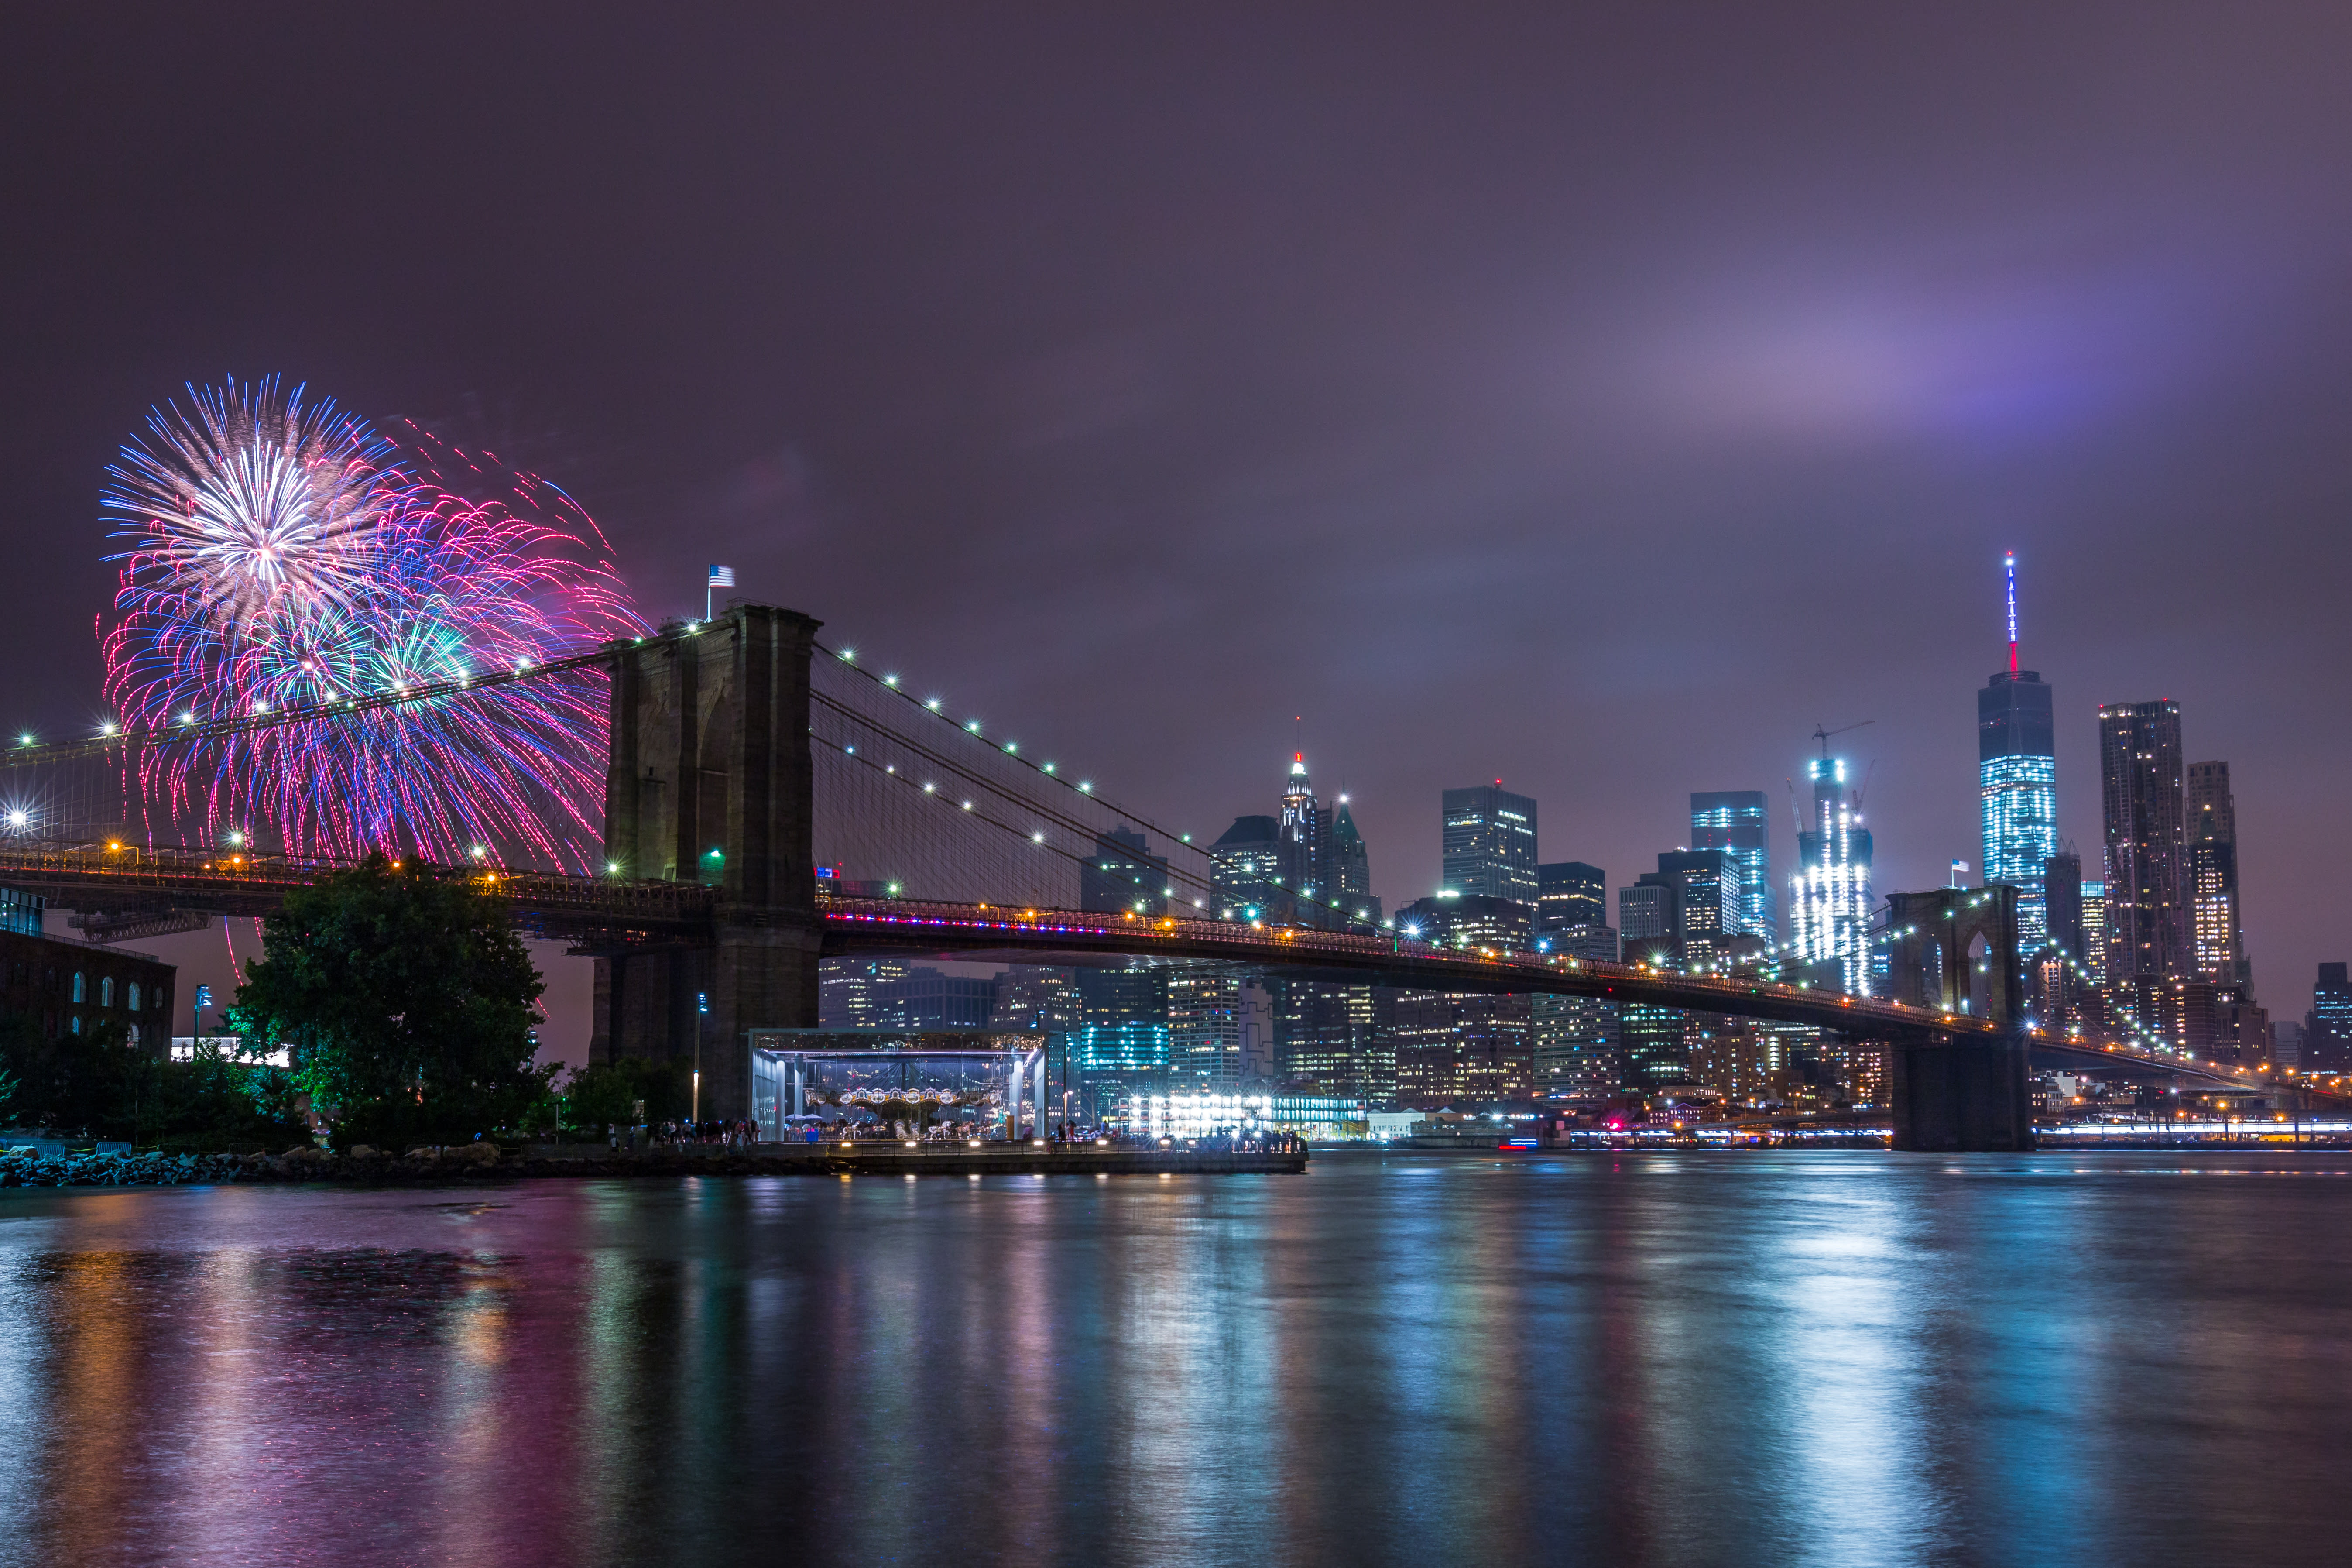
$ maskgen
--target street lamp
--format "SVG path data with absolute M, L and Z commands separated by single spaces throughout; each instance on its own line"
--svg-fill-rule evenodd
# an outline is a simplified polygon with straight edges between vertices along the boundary
M 691 1084 L 690 1121 L 698 1122 L 699 1058 L 701 1050 L 702 1037 L 709 1011 L 708 992 L 698 992 L 698 1022 Z

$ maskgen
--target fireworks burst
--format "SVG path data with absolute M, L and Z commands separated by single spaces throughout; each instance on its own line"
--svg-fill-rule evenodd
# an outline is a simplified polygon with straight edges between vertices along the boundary
M 274 616 L 300 616 L 317 605 L 345 607 L 364 577 L 373 535 L 404 501 L 398 474 L 385 467 L 391 447 L 355 416 L 338 413 L 331 400 L 306 408 L 300 385 L 285 394 L 274 377 L 247 387 L 190 388 L 193 414 L 173 404 L 151 411 L 146 442 L 133 438 L 110 470 L 103 500 L 121 538 L 132 539 L 150 593 L 164 593 L 183 602 L 182 616 L 233 635 L 262 637 Z
M 395 442 L 329 405 L 310 412 L 268 384 L 196 394 L 197 420 L 159 411 L 149 425 L 164 447 L 127 446 L 105 497 L 124 552 L 114 626 L 103 635 L 109 698 L 131 729 L 161 731 L 189 713 L 201 720 L 299 709 L 533 666 L 643 630 L 595 523 L 555 486 L 405 429 Z M 133 760 L 151 817 L 206 833 L 267 823 L 297 853 L 344 858 L 381 847 L 457 862 L 483 845 L 500 857 L 588 870 L 597 864 L 607 718 L 605 677 L 593 668 L 403 705 L 244 731 L 205 746 L 143 746 Z M 254 497 L 306 497 L 266 511 Z

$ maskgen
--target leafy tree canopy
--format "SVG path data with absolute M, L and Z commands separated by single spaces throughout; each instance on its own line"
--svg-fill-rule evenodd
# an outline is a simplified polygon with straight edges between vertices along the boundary
M 120 1138 L 166 1150 L 262 1149 L 273 1152 L 310 1139 L 309 1123 L 295 1104 L 295 1089 L 282 1072 L 224 1059 L 215 1051 L 201 1048 L 191 1062 L 170 1062 L 128 1045 L 124 1025 L 109 1023 L 79 1035 L 66 1031 L 50 1039 L 29 1014 L 0 1020 L 0 1121 L 99 1138 Z
M 531 1033 L 543 987 L 503 900 L 468 876 L 410 861 L 398 866 L 381 856 L 294 894 L 265 923 L 266 957 L 249 965 L 230 1013 L 249 1054 L 288 1048 L 294 1081 L 333 1114 L 343 1142 L 450 1142 L 515 1123 L 544 1095 L 552 1070 L 536 1068 Z
M 562 1124 L 577 1131 L 600 1134 L 607 1124 L 625 1125 L 633 1121 L 635 1102 L 645 1102 L 645 1120 L 650 1123 L 683 1119 L 690 1113 L 691 1086 L 685 1065 L 670 1061 L 631 1058 L 573 1070 L 562 1089 Z

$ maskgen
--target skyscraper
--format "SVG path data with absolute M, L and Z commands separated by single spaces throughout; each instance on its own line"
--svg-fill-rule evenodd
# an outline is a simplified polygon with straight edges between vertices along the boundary
M 1583 862 L 1571 861 L 1539 865 L 1537 907 L 1537 931 L 1541 934 L 1558 934 L 1582 926 L 1605 927 L 1608 920 L 1606 874 L 1601 868 Z
M 2052 856 L 2045 863 L 2043 884 L 2048 939 L 2078 963 L 2085 951 L 2080 856 L 2069 847 Z
M 1482 896 L 1443 893 L 1402 906 L 1397 914 L 1398 930 L 1418 940 L 1446 945 L 1521 952 L 1531 948 L 1533 937 L 1530 907 L 1516 900 Z
M 1981 874 L 1983 882 L 2017 887 L 2020 949 L 2026 955 L 2039 949 L 2048 935 L 2043 878 L 2048 860 L 2056 851 L 2055 770 L 2052 689 L 2035 672 L 2019 668 L 2015 557 L 2006 557 L 2009 668 L 1994 674 L 1979 695 L 1979 782 L 1982 833 Z
M 1278 853 L 1281 885 L 1294 896 L 1292 918 L 1303 923 L 1326 924 L 1332 902 L 1328 866 L 1330 856 L 1329 824 L 1314 794 L 1303 759 L 1303 752 L 1296 753 L 1285 784 L 1278 829 Z
M 1232 1091 L 1240 1078 L 1239 1001 L 1244 975 L 1238 966 L 1218 964 L 1172 969 L 1167 980 L 1171 1067 L 1176 1079 L 1190 1085 Z
M 1498 779 L 1493 785 L 1445 790 L 1443 795 L 1443 889 L 1448 891 L 1510 899 L 1534 909 L 1539 889 L 1537 868 L 1537 802 L 1504 790 Z
M 2183 979 L 2191 973 L 2192 951 L 2184 832 L 2184 791 L 2179 710 L 2174 701 L 2102 705 L 2100 719 L 2105 871 L 2105 920 L 2108 947 L 2106 983 L 2116 984 L 2137 978 Z
M 1692 793 L 1692 849 L 1727 849 L 1739 862 L 1743 900 L 1732 934 L 1749 934 L 1773 941 L 1778 931 L 1777 898 L 1770 873 L 1767 796 L 1759 791 Z
M 1872 989 L 1872 946 L 1868 932 L 1874 904 L 1871 876 L 1873 847 L 1871 834 L 1861 826 L 1860 808 L 1847 792 L 1844 759 L 1829 757 L 1823 739 L 1823 755 L 1809 763 L 1813 805 L 1810 825 L 1799 834 L 1799 872 L 1791 880 L 1791 951 L 1801 976 L 1809 984 L 1831 986 L 1853 994 L 1869 994 Z
M 1343 794 L 1337 797 L 1328 837 L 1330 865 L 1328 874 L 1336 900 L 1348 919 L 1377 924 L 1381 917 L 1380 900 L 1370 893 L 1368 849 L 1349 809 L 1349 797 Z
M 2342 962 L 2319 963 L 2313 1006 L 2305 1022 L 2300 1064 L 2303 1071 L 2335 1074 L 2352 1069 L 2352 979 L 2347 979 L 2347 965 Z
M 1209 850 L 1216 919 L 1244 921 L 1272 917 L 1280 869 L 1280 831 L 1278 819 L 1269 815 L 1240 816 Z
M 1091 911 L 1107 912 L 1134 911 L 1154 915 L 1165 913 L 1168 887 L 1168 858 L 1150 854 L 1146 835 L 1128 828 L 1116 827 L 1097 835 L 1096 854 L 1081 866 L 1081 909 Z
M 1742 877 L 1742 862 L 1738 851 L 1727 848 L 1677 850 L 1659 854 L 1657 878 L 1673 885 L 1677 916 L 1674 931 L 1683 966 L 1696 971 L 1727 955 L 1729 940 L 1741 934 L 1749 906 Z
M 2078 960 L 2093 985 L 2104 985 L 2107 978 L 2107 940 L 2105 885 L 2103 880 L 2084 880 L 2080 887 L 2082 941 Z
M 821 963 L 819 985 L 819 1021 L 827 1028 L 905 1028 L 895 987 L 911 973 L 909 964 L 897 959 L 827 959 Z
M 1540 1091 L 1590 1094 L 1609 1092 L 1622 1079 L 1622 1064 L 1618 1054 L 1618 1010 L 1615 1004 L 1599 999 L 1540 994 L 1529 998 L 1536 1084 Z M 1614 963 L 1622 956 L 1617 932 L 1603 923 L 1571 926 L 1554 933 L 1555 951 L 1580 959 Z
M 1639 943 L 1645 960 L 1654 951 L 1662 951 L 1670 962 L 1673 956 L 1672 942 L 1680 923 L 1678 890 L 1671 881 L 1645 872 L 1631 886 L 1619 889 L 1619 928 L 1622 942 L 1629 955 Z M 1660 950 L 1660 943 L 1670 944 Z
M 1000 972 L 996 977 L 995 998 L 987 1026 L 998 1030 L 1062 1034 L 1082 1024 L 1082 1005 L 1072 970 L 1026 964 Z
M 2186 771 L 2186 833 L 2193 966 L 2197 973 L 2221 984 L 2249 984 L 2251 969 L 2243 952 L 2242 915 L 2240 904 L 2233 800 L 2227 762 L 2189 763 Z
M 1278 816 L 1240 816 L 1210 848 L 1214 912 L 1219 919 L 1339 926 L 1350 921 L 1379 922 L 1379 906 L 1370 893 L 1368 853 L 1343 796 L 1334 816 L 1319 806 L 1301 753 L 1296 752 L 1285 781 Z

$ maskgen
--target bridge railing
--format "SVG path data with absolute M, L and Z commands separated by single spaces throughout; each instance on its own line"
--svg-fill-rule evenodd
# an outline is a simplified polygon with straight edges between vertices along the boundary
M 1759 999 L 1837 1009 L 1837 1016 L 1865 1036 L 1874 1025 L 1908 1032 L 1927 1028 L 1950 1034 L 1994 1037 L 2001 1027 L 1990 1020 L 1926 1008 L 1890 999 L 1857 997 L 1767 980 L 1683 975 L 1639 965 L 1500 949 L 1463 949 L 1389 933 L 1371 935 L 1293 926 L 952 901 L 820 896 L 824 914 L 846 921 L 926 924 L 1105 938 L 1147 946 L 1200 944 L 1246 950 L 1272 965 L 1318 953 L 1364 961 L 1401 956 L 1423 968 L 1431 989 L 1444 989 L 1444 969 L 1482 978 L 1517 972 L 1531 978 L 1568 971 L 1647 987 L 1668 982 L 1681 1005 L 1735 1016 L 1753 1009 Z M 2060 1037 L 2034 1027 L 2028 1037 L 2039 1043 L 2095 1052 L 2105 1058 L 2229 1079 L 2283 1084 L 2290 1080 L 2196 1058 L 2185 1051 L 2150 1049 L 2136 1041 Z
M 163 895 L 212 886 L 225 890 L 284 893 L 314 884 L 353 865 L 344 860 L 304 858 L 236 849 L 216 851 L 151 847 L 118 841 L 76 845 L 0 846 L 0 879 L 99 885 Z M 523 909 L 581 918 L 680 925 L 707 915 L 714 896 L 710 889 L 694 882 L 626 880 L 460 865 L 436 868 L 476 882 Z
M 1792 1003 L 1835 1004 L 1859 1026 L 1874 1021 L 1911 1030 L 1930 1026 L 1973 1033 L 1992 1033 L 1996 1026 L 1963 1016 L 1932 1016 L 1927 1010 L 1884 999 L 1831 995 L 1811 988 L 1767 981 L 1685 975 L 1633 964 L 1491 948 L 1465 949 L 1390 933 L 1362 934 L 1295 926 L 947 901 L 831 897 L 819 900 L 824 910 L 845 919 L 955 924 L 1045 933 L 1081 934 L 1167 943 L 1202 942 L 1254 949 L 1276 964 L 1290 957 L 1320 954 L 1363 961 L 1392 956 L 1485 976 L 1515 971 L 1532 976 L 1571 972 L 1633 983 L 1668 982 L 1696 1002 L 1720 1000 L 1722 1012 L 1737 1014 L 1761 995 Z

